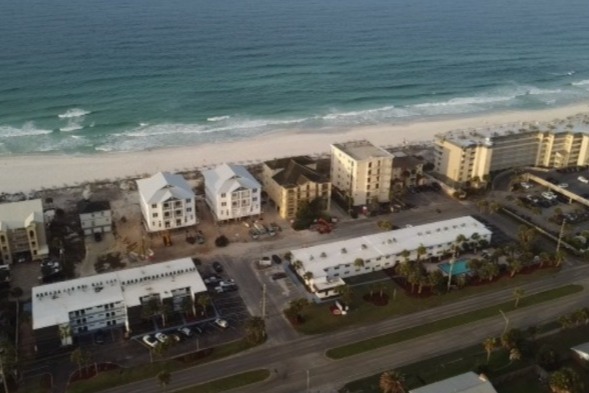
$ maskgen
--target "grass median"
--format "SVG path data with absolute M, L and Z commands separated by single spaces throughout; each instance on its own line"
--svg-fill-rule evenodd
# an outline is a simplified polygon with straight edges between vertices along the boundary
M 479 296 L 484 293 L 500 291 L 509 288 L 515 288 L 558 273 L 558 269 L 552 268 L 543 268 L 528 274 L 519 274 L 514 277 L 503 277 L 495 281 L 483 285 L 469 286 L 437 296 L 421 298 L 408 295 L 405 291 L 389 278 L 384 271 L 371 273 L 371 278 L 375 280 L 385 280 L 375 284 L 368 284 L 352 287 L 352 297 L 351 306 L 352 310 L 345 318 L 333 316 L 329 309 L 330 303 L 313 304 L 305 308 L 303 314 L 306 322 L 293 326 L 300 332 L 304 334 L 318 334 L 335 331 L 357 325 L 364 325 L 381 321 L 396 316 L 404 315 L 433 308 L 452 303 L 475 296 Z M 378 293 L 383 288 L 383 291 L 390 299 L 386 306 L 377 306 L 364 300 L 363 296 L 370 293 L 371 289 Z
M 153 379 L 162 370 L 173 372 L 201 364 L 227 357 L 253 347 L 253 346 L 243 339 L 213 348 L 211 352 L 203 356 L 194 354 L 190 354 L 163 361 L 159 361 L 134 367 L 118 369 L 101 373 L 90 379 L 74 382 L 67 388 L 67 393 L 93 393 L 112 388 L 147 379 Z
M 180 390 L 175 390 L 174 393 L 216 393 L 238 388 L 266 380 L 270 375 L 270 371 L 267 369 L 258 369 L 215 380 Z
M 500 311 L 507 312 L 515 310 L 515 305 L 514 301 L 510 301 L 499 304 L 474 311 L 442 319 L 422 325 L 371 338 L 328 350 L 325 354 L 332 359 L 340 359 L 376 349 L 429 334 L 499 315 Z M 567 285 L 561 287 L 527 296 L 521 299 L 518 308 L 530 306 L 569 295 L 582 291 L 583 287 L 579 285 Z

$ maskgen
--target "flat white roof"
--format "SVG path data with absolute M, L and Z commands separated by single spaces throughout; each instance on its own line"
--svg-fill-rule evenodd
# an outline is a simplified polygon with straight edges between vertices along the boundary
M 33 199 L 35 200 L 30 200 L 0 204 L 0 230 L 20 228 L 23 228 L 33 221 L 40 223 L 44 223 L 44 217 L 42 203 L 41 199 Z
M 576 133 L 589 134 L 589 128 L 585 122 L 589 118 L 584 114 L 580 114 L 566 119 L 556 119 L 550 122 L 525 122 L 509 123 L 485 127 L 465 129 L 459 129 L 450 131 L 436 135 L 436 138 L 449 141 L 459 146 L 468 146 L 482 144 L 492 145 L 493 138 L 519 134 L 547 132 L 555 134 L 567 133 L 576 134 Z M 573 128 L 566 127 L 570 124 L 573 125 Z
M 115 302 L 124 301 L 127 308 L 139 305 L 141 297 L 152 294 L 159 294 L 163 298 L 168 298 L 172 296 L 171 290 L 181 288 L 190 287 L 193 294 L 206 291 L 206 286 L 190 258 L 181 259 L 112 272 L 34 287 L 32 293 L 33 329 L 39 329 L 69 322 L 69 312 Z
M 497 393 L 497 392 L 488 380 L 479 376 L 473 372 L 467 372 L 469 373 L 462 374 L 440 381 L 415 389 L 409 391 L 409 393 Z
M 352 262 L 358 258 L 365 260 L 390 255 L 396 255 L 405 250 L 411 251 L 415 250 L 422 245 L 427 247 L 454 242 L 459 235 L 463 235 L 467 238 L 471 237 L 474 233 L 478 233 L 481 237 L 489 236 L 493 233 L 481 223 L 470 216 L 462 217 L 370 235 L 303 248 L 291 251 L 293 255 L 293 261 L 300 260 L 303 264 L 303 270 L 312 272 L 314 277 L 326 276 L 325 269 Z
M 392 154 L 380 147 L 374 145 L 370 142 L 366 140 L 361 140 L 357 141 L 353 141 L 342 143 L 338 143 L 331 145 L 345 153 L 349 156 L 357 160 L 362 160 L 372 158 L 392 158 Z

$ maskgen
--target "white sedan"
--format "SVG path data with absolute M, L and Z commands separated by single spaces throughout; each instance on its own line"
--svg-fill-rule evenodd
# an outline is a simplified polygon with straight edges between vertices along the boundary
M 160 343 L 150 335 L 146 335 L 144 336 L 143 336 L 142 340 L 145 344 L 151 348 L 154 348 Z
M 586 177 L 582 176 L 580 176 L 578 177 L 578 181 L 579 181 L 586 184 L 589 183 L 589 181 Z
M 155 334 L 155 338 L 161 343 L 165 343 L 168 339 L 168 337 L 165 333 L 159 332 Z
M 228 327 L 228 322 L 226 320 L 222 319 L 217 319 L 213 322 L 219 327 L 224 329 Z

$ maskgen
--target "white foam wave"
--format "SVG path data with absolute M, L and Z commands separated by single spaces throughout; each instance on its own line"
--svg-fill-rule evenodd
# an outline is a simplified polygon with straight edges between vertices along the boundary
M 140 127 L 145 127 L 149 125 L 149 123 L 145 123 L 142 122 L 140 123 L 139 124 Z
M 576 86 L 585 86 L 589 85 L 589 80 L 580 80 L 582 81 L 572 82 L 571 85 Z
M 447 101 L 439 102 L 433 102 L 417 104 L 413 105 L 414 108 L 440 107 L 455 106 L 460 106 L 477 105 L 493 103 L 503 102 L 511 100 L 517 97 L 515 94 L 510 96 L 486 96 L 474 97 L 459 97 L 451 99 Z
M 33 122 L 26 122 L 22 128 L 18 128 L 9 126 L 0 126 L 0 138 L 18 137 L 29 136 L 33 136 L 46 135 L 51 133 L 51 130 L 39 129 L 35 127 Z
M 63 132 L 71 132 L 83 129 L 84 128 L 82 125 L 76 124 L 72 124 L 74 125 L 67 125 L 69 126 L 59 128 L 60 131 Z
M 207 118 L 207 121 L 212 122 L 216 122 L 226 120 L 230 118 L 230 116 L 226 115 L 222 116 L 211 117 Z
M 59 118 L 64 119 L 68 119 L 73 118 L 82 117 L 91 113 L 92 112 L 79 108 L 72 108 L 63 113 L 58 115 Z

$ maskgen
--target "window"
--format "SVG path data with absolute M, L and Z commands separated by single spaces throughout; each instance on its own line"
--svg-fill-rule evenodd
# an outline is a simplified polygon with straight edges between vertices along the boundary
M 190 213 L 191 211 L 192 213 L 192 207 L 191 209 L 190 207 L 186 209 L 186 212 Z
M 221 205 L 223 207 L 227 206 L 227 203 L 226 202 L 222 202 Z
M 186 201 L 185 199 L 186 203 L 191 203 L 191 199 L 186 199 Z
M 158 217 L 158 213 L 153 213 L 152 216 L 153 218 L 157 218 Z
M 226 197 L 226 193 L 222 193 L 221 196 L 221 198 L 225 198 Z
M 151 207 L 152 208 L 154 209 L 157 208 L 157 204 L 152 204 Z
M 256 188 L 255 188 L 251 190 L 253 191 L 251 192 L 255 193 L 259 190 Z

